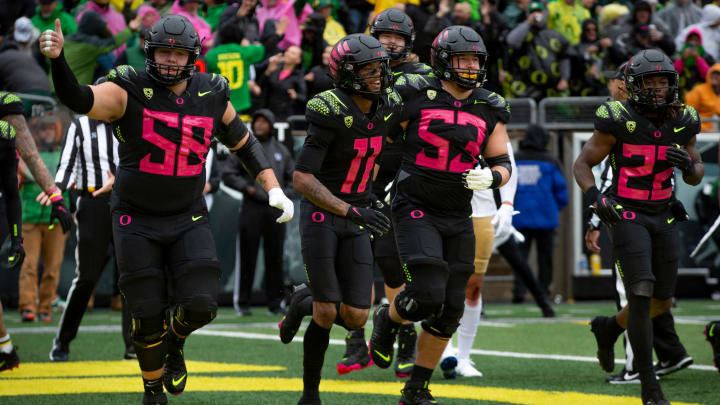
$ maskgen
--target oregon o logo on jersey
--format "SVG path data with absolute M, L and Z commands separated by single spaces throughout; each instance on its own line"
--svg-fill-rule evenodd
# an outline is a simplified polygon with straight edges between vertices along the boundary
M 347 116 L 344 118 L 344 122 L 347 128 L 350 128 L 352 125 L 353 121 L 353 117 L 351 116 Z
M 627 129 L 630 133 L 634 132 L 634 131 L 636 127 L 636 122 L 634 121 L 628 121 L 626 123 L 626 127 Z

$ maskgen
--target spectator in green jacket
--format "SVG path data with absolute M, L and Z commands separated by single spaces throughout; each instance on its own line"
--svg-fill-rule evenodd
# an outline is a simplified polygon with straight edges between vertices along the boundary
M 146 58 L 144 50 L 144 44 L 149 32 L 150 28 L 144 26 L 138 33 L 138 39 L 135 45 L 127 47 L 118 57 L 115 62 L 115 66 L 124 65 L 129 65 L 138 70 L 145 70 L 145 62 Z
M 214 33 L 218 27 L 220 17 L 223 12 L 227 6 L 225 0 L 205 0 L 206 11 L 203 15 L 204 19 L 210 26 Z
M 39 4 L 36 10 L 35 16 L 31 18 L 32 23 L 40 32 L 44 32 L 46 30 L 54 30 L 54 22 L 56 18 L 59 18 L 61 22 L 62 30 L 63 35 L 68 35 L 77 31 L 77 25 L 73 17 L 68 13 L 63 11 L 63 7 L 59 5 L 59 1 L 55 0 L 39 0 Z
M 98 13 L 88 10 L 83 14 L 78 31 L 65 39 L 64 53 L 69 66 L 74 73 L 80 85 L 88 85 L 93 83 L 93 76 L 97 59 L 101 55 L 105 54 L 125 44 L 131 36 L 133 32 L 137 32 L 141 24 L 142 16 L 137 17 L 129 23 L 127 28 L 123 29 L 113 37 L 110 33 L 105 22 Z

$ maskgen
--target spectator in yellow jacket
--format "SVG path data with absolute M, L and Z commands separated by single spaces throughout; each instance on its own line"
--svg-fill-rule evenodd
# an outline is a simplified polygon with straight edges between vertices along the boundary
M 327 42 L 329 46 L 333 46 L 341 39 L 347 35 L 343 26 L 337 21 L 332 16 L 333 5 L 330 0 L 314 0 L 312 6 L 316 12 L 322 14 L 326 19 L 326 23 L 322 38 Z
M 548 11 L 548 17 L 547 28 L 557 31 L 567 38 L 571 45 L 575 45 L 579 42 L 582 31 L 582 22 L 591 17 L 590 13 L 582 4 L 580 0 L 558 0 L 553 2 L 548 3 L 547 7 Z
M 701 83 L 696 85 L 686 94 L 685 103 L 695 108 L 698 112 L 701 118 L 709 118 L 715 116 L 720 116 L 720 63 L 716 63 L 710 67 L 707 74 L 705 83 Z M 702 131 L 706 132 L 711 131 L 718 131 L 718 127 L 716 122 L 702 122 Z

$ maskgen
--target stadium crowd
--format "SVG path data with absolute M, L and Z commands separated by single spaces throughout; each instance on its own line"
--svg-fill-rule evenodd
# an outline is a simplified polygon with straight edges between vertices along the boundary
M 391 364 L 395 339 L 412 352 L 396 362 L 396 375 L 411 378 L 401 400 L 403 404 L 434 404 L 426 385 L 438 360 L 447 375 L 482 376 L 468 358 L 482 309 L 481 287 L 492 247 L 504 255 L 523 280 L 515 286 L 515 301 L 521 302 L 528 287 L 545 317 L 555 316 L 550 304 L 553 234 L 558 225 L 557 213 L 569 202 L 564 173 L 548 146 L 548 133 L 538 126 L 529 127 L 514 158 L 504 125 L 508 120 L 504 98 L 532 98 L 537 102 L 548 97 L 614 96 L 612 82 L 626 71 L 622 64 L 645 50 L 661 50 L 678 76 L 678 95 L 704 119 L 720 116 L 720 7 L 709 1 L 603 0 L 471 0 L 467 1 L 265 0 L 82 0 L 0 1 L 0 95 L 13 102 L 5 92 L 59 98 L 75 112 L 82 110 L 64 134 L 55 121 L 33 120 L 33 136 L 42 165 L 29 161 L 18 140 L 21 223 L 12 223 L 10 265 L 20 262 L 19 307 L 23 321 L 50 322 L 66 237 L 74 215 L 78 231 L 78 269 L 49 358 L 64 362 L 105 262 L 119 260 L 124 267 L 138 264 L 128 257 L 113 259 L 113 247 L 137 245 L 137 235 L 110 228 L 110 217 L 122 226 L 130 225 L 143 198 L 152 198 L 151 187 L 133 184 L 135 196 L 119 205 L 128 215 L 110 212 L 108 195 L 125 152 L 117 153 L 118 141 L 124 143 L 120 129 L 131 106 L 129 96 L 153 99 L 153 88 L 134 86 L 140 72 L 151 66 L 150 77 L 169 88 L 178 84 L 157 60 L 148 65 L 146 52 L 160 53 L 150 41 L 164 21 L 164 35 L 171 35 L 175 24 L 191 23 L 199 44 L 199 54 L 189 56 L 195 70 L 224 76 L 224 84 L 207 75 L 212 90 L 198 89 L 197 98 L 227 90 L 229 105 L 199 104 L 221 121 L 222 133 L 215 137 L 234 153 L 208 167 L 201 194 L 212 195 L 220 181 L 243 194 L 244 204 L 239 226 L 241 251 L 240 314 L 248 316 L 260 238 L 264 239 L 266 296 L 271 314 L 287 314 L 279 330 L 284 343 L 291 341 L 303 316 L 313 316 L 306 334 L 305 356 L 305 391 L 300 403 L 319 404 L 319 372 L 332 323 L 348 328 L 348 353 L 337 366 L 340 374 L 368 366 L 372 361 L 384 368 Z M 380 238 L 391 221 L 381 213 L 383 188 L 365 190 L 368 172 L 355 193 L 378 201 L 377 210 L 326 197 L 318 189 L 332 183 L 324 165 L 328 144 L 322 144 L 323 111 L 345 104 L 336 96 L 333 102 L 325 92 L 337 86 L 333 52 L 363 38 L 349 34 L 369 33 L 392 54 L 378 24 L 391 8 L 401 12 L 397 24 L 409 24 L 401 63 L 412 63 L 412 70 L 393 72 L 399 93 L 412 96 L 413 73 L 425 74 L 442 33 L 457 31 L 467 39 L 479 35 L 485 50 L 483 103 L 493 106 L 477 114 L 494 126 L 490 167 L 475 192 L 510 184 L 496 196 L 500 207 L 483 214 L 457 225 L 491 233 L 489 246 L 476 245 L 476 251 L 489 250 L 485 259 L 475 255 L 474 274 L 442 280 L 448 290 L 443 312 L 410 308 L 420 302 L 418 292 L 385 282 L 390 304 L 377 310 L 369 354 L 363 328 L 369 312 L 364 303 L 371 295 L 328 288 L 323 296 L 316 284 L 323 258 L 307 253 L 316 241 L 303 235 L 305 269 L 316 288 L 296 287 L 290 303 L 282 299 L 284 224 L 275 221 L 280 208 L 285 222 L 294 212 L 286 196 L 304 195 L 301 221 L 319 223 L 341 211 L 348 222 L 366 227 Z M 167 314 L 140 314 L 149 294 L 136 274 L 119 282 L 136 291 L 134 305 L 122 304 L 125 358 L 139 358 L 147 400 L 163 403 L 163 383 L 168 392 L 182 393 L 174 377 L 184 376 L 183 339 L 215 318 L 217 287 L 193 276 L 188 262 L 209 272 L 218 271 L 216 261 L 205 257 L 155 263 L 160 268 L 178 266 L 178 281 L 194 280 L 205 295 L 178 288 L 172 319 L 159 336 L 149 322 L 161 323 Z M 299 115 L 307 116 L 311 133 L 300 155 L 291 136 L 278 141 L 273 125 Z M 531 240 L 537 241 L 539 283 L 527 268 Z M 617 338 L 632 323 L 621 310 L 610 327 Z M 391 130 L 401 114 L 388 95 L 385 123 Z M 34 117 L 42 102 L 22 99 L 23 111 L 2 112 Z M 63 39 L 59 49 L 41 48 L 47 30 Z M 175 168 L 195 175 L 199 165 L 188 157 Z M 685 353 L 672 361 L 673 372 L 688 366 L 693 360 Z M 148 161 L 140 163 L 157 175 L 174 168 Z M 0 349 L 9 354 L 12 346 L 3 328 L 0 332 Z M 80 89 L 109 89 L 112 82 L 117 93 L 80 94 Z M 459 330 L 458 352 L 442 343 Z M 430 278 L 433 263 L 422 263 L 416 276 Z M 326 237 L 318 225 L 302 228 L 319 240 Z M 675 164 L 695 181 L 703 171 Z M 208 211 L 201 209 L 186 226 L 190 230 Z M 181 107 L 183 88 L 169 99 Z M 248 137 L 235 113 L 246 122 L 253 135 Z M 702 131 L 718 131 L 713 122 L 704 122 Z M 353 98 L 366 116 L 372 103 L 366 105 Z M 651 372 L 641 365 L 644 388 Z M 410 213 L 414 220 L 426 216 L 418 208 Z M 209 145 L 191 144 L 187 148 L 206 151 Z M 423 330 L 418 333 L 412 323 L 424 320 Z M 125 198 L 131 195 L 127 179 L 122 189 Z M 67 101 L 70 90 L 78 92 L 78 100 Z M 53 183 L 37 167 L 49 168 Z M 9 139 L 12 126 L 0 127 Z M 157 115 L 174 129 L 169 117 Z M 347 303 L 345 293 L 359 300 Z M 514 219 L 513 205 L 522 211 Z M 516 187 L 520 203 L 514 205 Z

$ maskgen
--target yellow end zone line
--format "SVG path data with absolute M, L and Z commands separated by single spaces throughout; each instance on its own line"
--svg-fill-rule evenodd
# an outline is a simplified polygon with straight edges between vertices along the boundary
M 30 363 L 21 363 L 20 367 L 10 372 L 0 373 L 0 382 L 4 379 L 20 379 L 27 378 L 36 379 L 42 377 L 84 377 L 130 375 L 132 376 L 139 375 L 140 370 L 136 361 L 85 361 L 52 363 L 54 362 Z M 277 366 L 251 365 L 245 364 L 208 362 L 187 360 L 186 365 L 190 374 L 199 373 L 252 372 L 285 371 L 287 367 Z M 5 391 L 0 389 L 0 396 Z
M 433 384 L 431 388 L 434 395 L 439 398 L 450 398 L 509 403 L 523 405 L 605 405 L 611 403 L 615 405 L 637 405 L 639 398 L 574 392 L 545 391 L 488 387 L 476 387 L 461 385 Z M 53 378 L 17 379 L 6 385 L 0 391 L 0 396 L 76 394 L 91 393 L 119 393 L 136 392 L 140 397 L 141 389 L 140 377 L 79 378 Z M 279 391 L 302 392 L 302 378 L 219 377 L 191 376 L 188 380 L 187 391 L 218 392 Z M 347 393 L 398 396 L 403 384 L 396 382 L 363 382 L 357 381 L 323 380 L 320 388 L 322 392 Z M 672 402 L 677 405 L 697 405 L 688 403 Z

